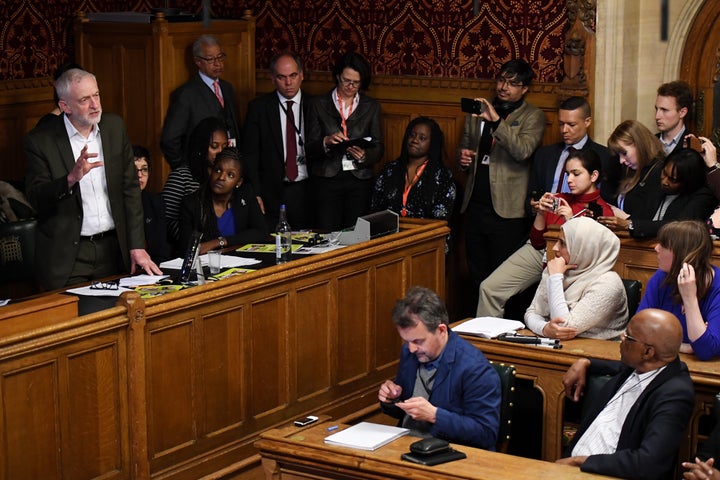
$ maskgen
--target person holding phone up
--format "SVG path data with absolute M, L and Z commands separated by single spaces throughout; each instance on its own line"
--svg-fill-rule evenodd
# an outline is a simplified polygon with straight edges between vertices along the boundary
M 514 295 L 525 290 L 539 281 L 546 262 L 546 243 L 543 236 L 549 224 L 564 224 L 567 220 L 580 216 L 594 217 L 598 213 L 605 215 L 612 214 L 612 207 L 602 199 L 597 184 L 602 171 L 600 158 L 592 149 L 571 151 L 565 164 L 566 174 L 571 193 L 545 193 L 538 199 L 538 209 L 530 233 L 530 240 L 507 259 L 486 279 L 480 285 L 476 316 L 503 317 L 505 305 L 508 299 Z
M 514 59 L 504 64 L 496 76 L 495 99 L 477 98 L 482 104 L 482 114 L 467 114 L 457 154 L 457 158 L 460 168 L 469 174 L 461 209 L 465 216 L 467 263 L 470 275 L 476 288 L 491 272 L 520 246 L 527 232 L 527 218 L 525 210 L 525 198 L 530 172 L 531 155 L 541 143 L 546 121 L 542 111 L 526 102 L 524 97 L 528 90 L 533 74 L 531 67 L 522 59 Z

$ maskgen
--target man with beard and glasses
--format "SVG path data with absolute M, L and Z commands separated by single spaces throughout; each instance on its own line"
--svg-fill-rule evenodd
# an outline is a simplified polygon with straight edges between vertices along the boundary
M 55 84 L 62 114 L 30 131 L 24 139 L 24 149 L 27 159 L 27 194 L 38 215 L 38 227 L 36 237 L 36 276 L 44 288 L 50 290 L 125 272 L 133 273 L 140 268 L 150 275 L 161 273 L 144 248 L 145 244 L 142 206 L 132 147 L 122 120 L 119 116 L 102 112 L 98 86 L 94 75 L 81 69 L 71 69 L 64 73 Z
M 532 154 L 542 141 L 546 120 L 542 111 L 526 102 L 524 98 L 533 75 L 531 67 L 523 60 L 516 59 L 503 64 L 496 79 L 496 97 L 491 101 L 484 98 L 475 99 L 482 103 L 481 114 L 468 114 L 465 121 L 464 131 L 457 154 L 460 168 L 469 174 L 461 209 L 465 213 L 466 245 L 468 269 L 476 291 L 481 282 L 519 247 L 526 237 L 529 221 L 525 208 L 525 202 L 530 172 Z
M 441 438 L 451 442 L 491 450 L 495 448 L 499 427 L 501 391 L 499 377 L 484 355 L 479 350 L 450 330 L 447 311 L 441 299 L 431 290 L 421 287 L 412 287 L 403 299 L 398 301 L 393 311 L 393 321 L 404 343 L 396 379 L 384 381 L 379 390 L 378 396 L 383 412 L 400 420 L 399 425 L 411 429 L 411 435 Z

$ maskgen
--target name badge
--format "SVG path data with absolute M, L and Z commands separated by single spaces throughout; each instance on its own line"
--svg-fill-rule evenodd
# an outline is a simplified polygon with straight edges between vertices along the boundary
M 481 161 L 481 164 L 484 165 L 489 165 L 490 163 L 490 156 L 486 154 L 487 155 L 484 155 Z
M 228 138 L 228 141 L 227 146 L 230 147 L 236 147 L 237 145 L 236 139 L 234 138 Z

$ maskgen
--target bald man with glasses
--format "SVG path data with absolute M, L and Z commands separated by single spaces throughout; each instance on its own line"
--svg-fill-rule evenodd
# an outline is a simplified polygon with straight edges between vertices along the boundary
M 566 456 L 557 462 L 580 467 L 582 471 L 625 478 L 670 479 L 675 478 L 675 461 L 680 443 L 694 408 L 694 388 L 687 367 L 678 357 L 682 336 L 682 328 L 678 319 L 672 313 L 657 309 L 646 309 L 638 312 L 631 320 L 620 344 L 620 362 L 583 358 L 576 361 L 562 378 L 566 396 L 576 402 L 582 396 L 588 375 L 613 375 L 599 392 L 586 400 L 592 402 L 566 452 Z

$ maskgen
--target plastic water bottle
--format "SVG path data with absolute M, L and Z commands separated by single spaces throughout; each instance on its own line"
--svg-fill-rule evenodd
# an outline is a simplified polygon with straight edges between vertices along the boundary
M 276 244 L 275 248 L 276 256 L 276 263 L 279 264 L 288 262 L 291 258 L 291 252 L 292 254 L 291 245 L 292 241 L 291 234 L 291 228 L 287 221 L 286 207 L 283 203 L 280 208 L 279 221 L 275 230 L 276 232 L 275 240 Z

